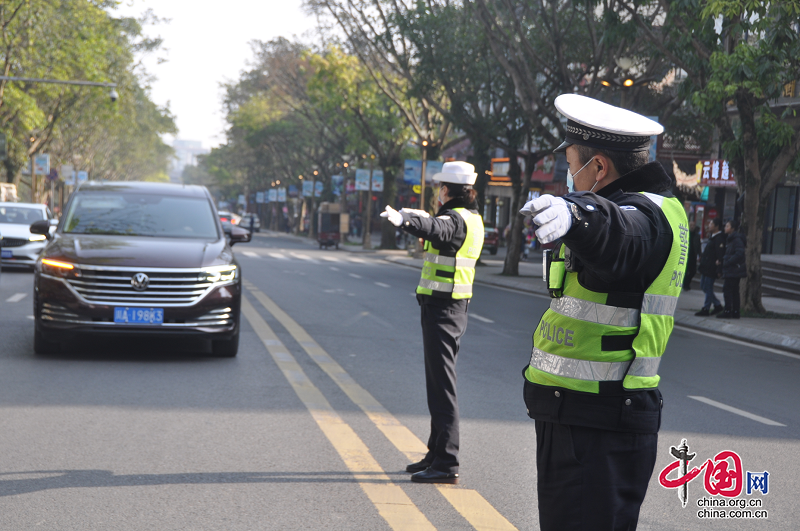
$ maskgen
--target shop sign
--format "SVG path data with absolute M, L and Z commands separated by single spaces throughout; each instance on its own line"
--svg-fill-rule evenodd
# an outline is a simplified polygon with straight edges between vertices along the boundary
M 711 160 L 702 160 L 698 162 L 697 169 L 701 176 L 700 183 L 703 186 L 718 187 L 736 187 L 735 179 L 728 160 L 713 159 Z

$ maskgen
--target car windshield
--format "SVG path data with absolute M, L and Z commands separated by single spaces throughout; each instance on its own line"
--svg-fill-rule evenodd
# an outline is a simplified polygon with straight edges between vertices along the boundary
M 27 207 L 13 206 L 0 206 L 0 223 L 5 223 L 25 225 L 29 225 L 36 221 L 45 219 L 44 212 L 40 209 Z
M 205 198 L 195 198 L 128 193 L 86 192 L 77 195 L 71 205 L 64 224 L 64 232 L 76 234 L 98 234 L 161 237 L 217 239 L 217 225 L 211 205 Z

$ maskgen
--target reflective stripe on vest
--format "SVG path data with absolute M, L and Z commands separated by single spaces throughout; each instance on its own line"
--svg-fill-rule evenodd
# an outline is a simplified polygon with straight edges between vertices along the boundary
M 640 311 L 635 309 L 617 307 L 600 304 L 568 296 L 564 296 L 551 300 L 550 309 L 561 315 L 584 321 L 595 323 L 626 327 L 639 326 Z
M 477 262 L 477 259 L 464 258 L 458 257 L 449 257 L 426 252 L 423 260 L 435 264 L 456 267 L 463 267 L 474 268 Z
M 659 274 L 644 292 L 640 309 L 626 308 L 607 305 L 608 293 L 593 292 L 583 287 L 578 280 L 578 274 L 570 271 L 565 274 L 562 297 L 553 298 L 534 335 L 531 362 L 525 373 L 527 379 L 534 383 L 592 393 L 599 393 L 599 382 L 620 381 L 625 389 L 641 389 L 658 387 L 658 368 L 674 323 L 674 314 L 681 289 L 688 250 L 688 225 L 683 205 L 676 199 L 648 193 L 644 195 L 662 210 L 672 230 L 672 241 L 669 255 Z M 559 253 L 563 259 L 564 250 Z
M 443 256 L 437 248 L 432 245 L 430 241 L 426 241 L 423 266 L 419 283 L 416 292 L 425 295 L 443 295 L 455 299 L 464 299 L 471 298 L 473 291 L 472 285 L 474 280 L 475 266 L 481 253 L 484 236 L 483 223 L 480 215 L 472 213 L 464 208 L 456 208 L 451 210 L 462 217 L 466 224 L 466 233 L 464 241 L 454 256 Z

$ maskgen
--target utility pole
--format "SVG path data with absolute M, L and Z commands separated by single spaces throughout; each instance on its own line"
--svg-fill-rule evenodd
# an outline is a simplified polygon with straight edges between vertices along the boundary
M 365 219 L 365 227 L 363 237 L 363 249 L 372 249 L 371 242 L 371 223 L 372 201 L 372 185 L 374 165 L 375 155 L 371 153 L 370 158 L 369 181 L 368 186 Z

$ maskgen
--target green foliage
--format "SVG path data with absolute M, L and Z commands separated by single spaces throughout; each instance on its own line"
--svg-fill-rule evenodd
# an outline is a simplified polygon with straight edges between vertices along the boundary
M 0 126 L 8 136 L 9 156 L 4 164 L 8 181 L 19 181 L 19 172 L 32 154 L 46 152 L 51 154 L 51 166 L 69 162 L 77 168 L 91 171 L 95 178 L 112 179 L 140 179 L 166 171 L 172 150 L 161 141 L 160 135 L 177 131 L 168 110 L 154 106 L 145 87 L 146 73 L 137 71 L 134 54 L 157 48 L 161 41 L 142 38 L 142 24 L 155 19 L 151 12 L 139 20 L 113 17 L 116 1 L 94 0 L 21 0 L 0 3 L 0 22 L 3 26 L 0 53 L 5 75 L 21 77 L 118 83 L 120 98 L 116 104 L 111 103 L 106 88 L 29 82 L 0 81 Z

